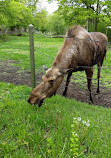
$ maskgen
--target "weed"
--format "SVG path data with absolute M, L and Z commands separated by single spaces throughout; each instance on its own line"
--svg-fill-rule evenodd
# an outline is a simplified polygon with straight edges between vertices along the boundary
M 85 120 L 82 121 L 81 117 L 75 117 L 74 116 L 73 121 L 71 125 L 71 132 L 70 145 L 71 157 L 76 157 L 81 155 L 85 150 L 84 150 L 80 153 L 79 154 L 80 150 L 80 146 L 83 145 L 86 140 L 85 140 L 87 137 L 88 132 L 86 131 L 88 131 L 88 127 L 90 126 L 89 120 L 85 121 Z

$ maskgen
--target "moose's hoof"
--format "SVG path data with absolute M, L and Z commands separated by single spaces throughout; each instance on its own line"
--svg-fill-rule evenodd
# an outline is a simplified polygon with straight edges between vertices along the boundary
M 89 103 L 91 105 L 93 105 L 93 100 L 90 100 Z
M 65 92 L 63 92 L 63 96 L 66 97 L 67 97 L 67 93 Z

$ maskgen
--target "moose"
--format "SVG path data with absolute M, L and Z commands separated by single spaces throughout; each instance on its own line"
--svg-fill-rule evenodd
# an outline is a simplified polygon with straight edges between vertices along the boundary
M 101 67 L 102 67 L 103 61 L 106 55 L 106 47 L 108 40 L 108 38 L 103 33 L 97 32 L 92 32 L 90 33 L 80 26 L 77 25 L 72 27 L 67 31 L 65 39 L 63 45 L 60 49 L 52 65 L 52 67 L 47 70 L 45 75 L 42 76 L 42 81 L 32 92 L 28 100 L 29 104 L 38 104 L 39 108 L 41 106 L 45 98 L 50 97 L 53 95 L 55 95 L 58 88 L 63 80 L 65 75 L 67 74 L 67 79 L 65 87 L 63 94 L 63 96 L 67 96 L 67 91 L 70 80 L 71 77 L 73 72 L 81 71 L 85 71 L 87 79 L 87 84 L 89 92 L 89 100 L 93 105 L 92 90 L 92 80 L 94 67 L 97 63 L 98 70 L 97 79 L 98 77 L 97 93 L 99 93 L 100 92 L 99 87 L 99 83 Z

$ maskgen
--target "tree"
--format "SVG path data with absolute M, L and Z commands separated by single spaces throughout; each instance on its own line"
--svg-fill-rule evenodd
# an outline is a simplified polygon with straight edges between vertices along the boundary
M 39 0 L 9 0 L 12 1 L 18 2 L 23 4 L 27 7 L 31 9 L 31 10 L 33 13 L 36 9 L 36 5 Z
M 7 13 L 8 9 L 9 11 L 8 6 L 8 1 L 0 1 L 0 25 L 7 25 L 8 23 L 7 15 L 8 17 Z
M 65 15 L 65 20 L 66 22 L 71 24 L 75 23 L 79 24 L 78 23 L 82 25 L 86 25 L 86 22 L 87 24 L 91 21 L 91 18 L 94 22 L 95 27 L 95 31 L 97 31 L 97 28 L 99 21 L 100 18 L 104 18 L 105 14 L 104 16 L 104 7 L 107 6 L 107 7 L 106 11 L 108 16 L 110 16 L 111 10 L 110 11 L 111 7 L 111 1 L 109 0 L 57 0 L 59 4 L 59 10 L 61 14 Z M 48 0 L 50 1 L 52 0 Z M 87 22 L 88 21 L 88 23 Z
M 47 31 L 57 35 L 60 34 L 64 34 L 66 30 L 65 28 L 66 28 L 65 22 L 63 16 L 56 12 L 55 13 L 54 12 L 52 16 L 51 14 L 48 18 L 47 27 Z
M 104 12 L 110 20 L 111 22 L 111 1 L 109 0 L 105 0 L 105 2 L 103 2 L 104 10 L 103 9 Z
M 9 1 L 7 0 L 5 1 L 1 1 L 1 3 L 0 3 L 2 7 L 0 9 L 1 14 L 0 15 L 0 25 L 7 26 L 7 25 L 12 28 L 15 27 L 27 27 L 28 25 L 29 24 L 33 22 L 33 18 L 32 13 L 30 9 L 24 6 L 24 4 L 14 1 L 10 0 Z
M 41 31 L 42 32 L 46 32 L 47 28 L 46 30 L 47 19 L 48 13 L 46 10 L 42 9 L 41 11 L 36 13 L 34 19 L 34 24 L 36 29 Z
M 33 13 L 36 9 L 36 5 L 39 0 L 20 0 L 22 4 L 23 2 L 25 5 L 26 6 L 31 9 L 31 10 Z

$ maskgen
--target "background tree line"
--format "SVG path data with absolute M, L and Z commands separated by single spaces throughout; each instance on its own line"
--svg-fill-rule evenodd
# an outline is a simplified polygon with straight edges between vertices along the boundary
M 14 28 L 21 28 L 23 28 L 22 27 L 26 29 L 31 22 L 35 27 L 37 31 L 38 30 L 42 32 L 46 32 L 54 34 L 64 34 L 67 28 L 75 24 L 78 24 L 84 26 L 87 30 L 92 31 L 100 31 L 104 33 L 106 32 L 106 28 L 107 26 L 111 26 L 111 1 L 109 0 L 54 0 L 58 2 L 59 6 L 58 10 L 56 11 L 51 15 L 49 15 L 47 11 L 40 5 L 38 5 L 38 0 L 0 0 L 0 29 L 6 28 L 9 27 L 13 32 Z M 107 36 L 111 37 L 110 30 Z M 50 2 L 53 0 L 47 0 Z

